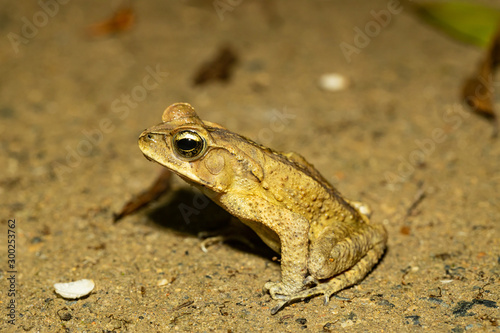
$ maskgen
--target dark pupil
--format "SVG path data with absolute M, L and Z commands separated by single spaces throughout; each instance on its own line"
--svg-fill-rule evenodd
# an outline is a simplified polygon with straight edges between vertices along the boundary
M 186 138 L 178 140 L 177 142 L 177 146 L 184 156 L 189 157 L 191 157 L 195 155 L 199 152 L 200 148 L 200 143 L 199 141 L 187 138 Z
M 198 147 L 198 141 L 193 140 L 188 138 L 184 138 L 180 140 L 177 143 L 178 148 L 183 151 L 186 152 L 193 150 Z

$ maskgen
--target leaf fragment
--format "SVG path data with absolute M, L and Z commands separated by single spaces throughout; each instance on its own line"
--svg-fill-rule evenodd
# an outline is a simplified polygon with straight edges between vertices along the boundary
M 495 90 L 494 83 L 494 75 L 495 71 L 500 64 L 500 27 L 491 42 L 490 46 L 486 53 L 485 57 L 481 62 L 476 72 L 471 76 L 465 80 L 462 92 L 462 98 L 471 108 L 476 113 L 492 121 L 494 125 L 494 136 L 497 136 L 498 132 L 498 120 L 494 108 L 494 94 Z
M 436 26 L 456 39 L 482 47 L 486 47 L 490 45 L 490 41 L 496 30 L 500 21 L 500 8 L 493 8 L 471 2 L 457 1 L 451 1 L 449 2 L 430 2 L 415 5 L 416 13 L 428 22 Z

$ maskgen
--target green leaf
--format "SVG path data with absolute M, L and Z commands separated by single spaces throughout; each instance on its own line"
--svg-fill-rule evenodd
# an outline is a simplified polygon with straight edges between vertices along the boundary
M 454 1 L 443 3 L 431 3 L 416 4 L 417 13 L 429 22 L 439 27 L 453 37 L 466 42 L 485 47 L 489 44 L 500 24 L 500 9 L 467 2 Z

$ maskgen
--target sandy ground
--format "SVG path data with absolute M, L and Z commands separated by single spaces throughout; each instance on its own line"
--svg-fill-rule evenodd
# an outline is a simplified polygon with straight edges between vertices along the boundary
M 262 1 L 222 1 L 218 12 L 211 1 L 136 1 L 133 6 L 137 21 L 128 32 L 89 38 L 86 29 L 93 23 L 107 19 L 123 2 L 45 0 L 45 8 L 35 1 L 2 1 L 0 13 L 1 45 L 0 165 L 1 269 L 2 332 L 165 332 L 170 330 L 200 332 L 301 331 L 401 332 L 426 330 L 443 332 L 498 331 L 500 254 L 500 144 L 491 138 L 491 124 L 467 111 L 458 100 L 461 81 L 470 74 L 481 57 L 481 50 L 455 41 L 417 20 L 403 1 L 382 27 L 372 13 L 390 12 L 391 1 Z M 275 303 L 260 290 L 265 282 L 280 279 L 279 265 L 252 234 L 242 231 L 255 248 L 234 243 L 213 245 L 206 254 L 200 250 L 198 232 L 215 230 L 225 224 L 227 216 L 213 205 L 206 206 L 189 186 L 175 178 L 173 192 L 149 208 L 113 225 L 112 214 L 153 181 L 161 167 L 147 161 L 136 146 L 141 130 L 160 122 L 164 107 L 179 101 L 191 103 L 202 117 L 279 150 L 300 152 L 348 198 L 365 201 L 372 206 L 374 223 L 383 223 L 389 232 L 388 249 L 382 261 L 361 284 L 341 292 L 325 307 L 320 297 L 293 304 L 272 317 L 269 310 Z M 192 86 L 198 67 L 215 56 L 222 45 L 231 45 L 239 59 L 229 82 Z M 91 278 L 97 286 L 90 296 L 72 302 L 54 294 L 53 283 Z M 351 82 L 345 91 L 326 92 L 317 86 L 321 74 L 338 72 Z M 8 268 L 8 219 L 15 220 L 15 266 Z M 197 209 L 189 218 L 182 217 L 180 206 Z M 372 37 L 354 39 L 368 26 Z M 12 300 L 15 325 L 7 322 Z

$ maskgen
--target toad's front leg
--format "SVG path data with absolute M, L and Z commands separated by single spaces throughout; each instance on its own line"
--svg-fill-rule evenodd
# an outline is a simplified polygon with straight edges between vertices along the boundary
M 309 227 L 308 222 L 304 219 L 296 214 L 290 213 L 294 219 L 292 223 L 283 223 L 277 231 L 280 238 L 281 250 L 281 282 L 269 282 L 264 285 L 264 291 L 268 291 L 273 299 L 288 300 L 291 295 L 293 295 L 304 288 L 303 282 L 307 272 L 307 260 L 309 249 L 308 231 Z
M 269 282 L 265 284 L 264 290 L 269 292 L 272 298 L 285 301 L 304 288 L 303 282 L 307 273 L 307 261 L 309 249 L 309 222 L 302 216 L 280 206 L 275 205 L 260 197 L 237 194 L 221 196 L 220 202 L 224 208 L 254 230 L 265 243 L 275 251 L 281 254 L 281 282 Z

